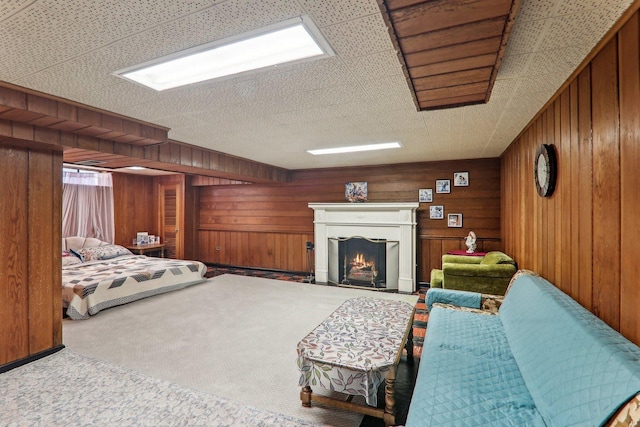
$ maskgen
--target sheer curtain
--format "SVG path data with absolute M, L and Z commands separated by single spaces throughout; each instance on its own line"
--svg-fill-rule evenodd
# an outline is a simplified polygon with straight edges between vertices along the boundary
M 62 229 L 63 237 L 74 236 L 93 237 L 110 243 L 114 243 L 114 221 L 112 173 L 78 173 L 64 171 L 63 176 L 63 214 Z

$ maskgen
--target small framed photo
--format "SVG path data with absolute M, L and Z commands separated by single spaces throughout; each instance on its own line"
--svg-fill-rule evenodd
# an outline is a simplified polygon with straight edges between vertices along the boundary
M 455 172 L 454 175 L 454 186 L 469 186 L 469 173 L 467 172 Z
M 431 189 L 419 189 L 419 202 L 432 202 L 433 200 L 433 190 Z
M 136 237 L 137 246 L 138 245 L 145 245 L 149 243 L 149 237 L 148 232 L 137 232 Z
M 366 202 L 368 189 L 367 188 L 367 182 L 350 182 L 345 184 L 345 197 L 346 201 L 351 202 Z
M 449 193 L 451 192 L 450 185 L 450 180 L 446 179 L 441 179 L 443 180 L 436 180 L 436 193 Z
M 452 214 L 448 214 L 448 227 L 462 227 L 462 221 L 463 215 L 460 213 L 450 213 Z
M 430 206 L 430 219 L 443 219 L 444 217 L 444 207 L 440 205 L 435 205 L 437 206 Z

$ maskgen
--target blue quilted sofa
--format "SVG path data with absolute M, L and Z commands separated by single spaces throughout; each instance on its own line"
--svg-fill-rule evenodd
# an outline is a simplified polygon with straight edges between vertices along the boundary
M 640 349 L 546 280 L 536 275 L 517 272 L 497 313 L 489 314 L 485 311 L 452 309 L 450 304 L 460 304 L 480 308 L 481 295 L 468 292 L 434 289 L 429 290 L 427 302 L 444 302 L 450 305 L 434 304 L 429 313 L 428 326 L 417 379 L 405 426 L 574 426 L 631 425 L 630 421 L 618 421 L 628 416 L 629 406 L 633 403 L 632 412 L 640 412 L 640 353 Z M 436 298 L 429 298 L 433 291 Z

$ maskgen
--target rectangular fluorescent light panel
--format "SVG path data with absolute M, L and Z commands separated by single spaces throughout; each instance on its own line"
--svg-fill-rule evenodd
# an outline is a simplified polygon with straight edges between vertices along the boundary
M 114 72 L 114 75 L 136 82 L 159 91 L 246 72 L 295 61 L 334 54 L 329 45 L 309 18 L 305 16 L 291 20 L 263 29 L 228 39 L 207 44 L 132 67 Z
M 333 154 L 354 152 L 367 151 L 379 150 L 396 148 L 400 148 L 401 144 L 398 142 L 389 142 L 387 143 L 371 144 L 365 145 L 353 146 L 330 148 L 324 149 L 308 150 L 309 154 L 318 155 Z

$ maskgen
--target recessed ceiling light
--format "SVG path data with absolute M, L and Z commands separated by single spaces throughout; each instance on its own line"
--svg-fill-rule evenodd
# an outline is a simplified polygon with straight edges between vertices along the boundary
M 131 167 L 126 167 L 126 169 L 135 170 L 143 170 L 147 169 L 145 167 L 135 166 L 129 166 Z
M 330 148 L 324 149 L 308 150 L 309 153 L 315 155 L 333 154 L 353 152 L 368 151 L 388 149 L 396 148 L 400 148 L 403 146 L 398 142 L 389 142 L 387 143 L 371 144 L 365 145 L 353 146 Z
M 334 55 L 329 45 L 309 17 L 305 16 L 230 38 L 206 44 L 115 72 L 114 75 L 136 82 L 159 91 L 222 77 L 234 75 L 285 63 L 317 57 Z

